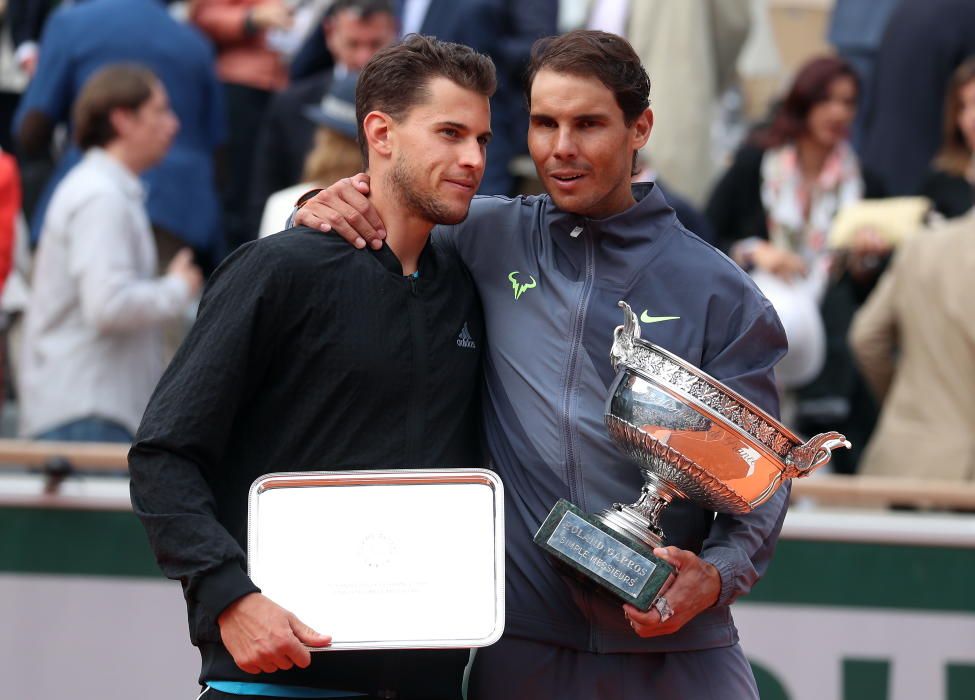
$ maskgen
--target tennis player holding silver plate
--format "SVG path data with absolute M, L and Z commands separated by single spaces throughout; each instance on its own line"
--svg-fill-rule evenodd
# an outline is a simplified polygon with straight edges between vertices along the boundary
M 593 517 L 562 498 L 553 508 L 533 539 L 549 554 L 610 593 L 644 611 L 654 605 L 665 622 L 673 613 L 661 591 L 675 568 L 653 555 L 653 549 L 665 545 L 665 535 L 660 526 L 661 513 L 674 498 L 690 499 L 707 508 L 731 514 L 745 514 L 767 501 L 786 479 L 806 476 L 830 461 L 832 449 L 851 446 L 844 436 L 834 432 L 820 434 L 804 442 L 760 408 L 697 368 L 642 338 L 637 317 L 623 300 L 624 324 L 616 328 L 610 356 L 617 373 L 606 404 L 605 423 L 613 440 L 639 467 L 645 481 L 638 500 L 630 505 L 616 504 Z

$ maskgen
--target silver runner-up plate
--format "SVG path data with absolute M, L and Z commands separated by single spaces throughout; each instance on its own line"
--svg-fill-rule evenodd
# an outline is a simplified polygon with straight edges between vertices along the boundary
M 248 506 L 248 574 L 264 595 L 290 611 L 316 631 L 332 636 L 331 650 L 481 647 L 499 640 L 504 626 L 504 531 L 502 483 L 495 473 L 482 469 L 413 469 L 405 470 L 333 471 L 268 474 L 257 479 L 250 488 Z

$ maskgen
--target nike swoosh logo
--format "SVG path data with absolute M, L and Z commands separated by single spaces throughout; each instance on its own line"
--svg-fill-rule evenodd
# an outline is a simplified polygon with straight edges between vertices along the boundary
M 645 309 L 640 316 L 640 321 L 647 324 L 680 319 L 680 316 L 649 316 Z

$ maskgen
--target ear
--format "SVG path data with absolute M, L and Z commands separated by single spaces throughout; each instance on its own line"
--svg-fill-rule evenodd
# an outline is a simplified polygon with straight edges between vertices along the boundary
M 393 149 L 392 143 L 394 122 L 388 114 L 378 111 L 373 111 L 366 115 L 363 121 L 363 131 L 369 150 L 373 151 L 382 157 L 387 158 L 391 156 Z
M 645 146 L 649 139 L 652 130 L 654 117 L 651 109 L 647 108 L 642 114 L 638 116 L 632 125 L 634 129 L 632 146 L 633 150 L 638 150 Z
M 109 116 L 109 120 L 115 132 L 118 136 L 123 136 L 129 133 L 133 115 L 131 111 L 120 108 L 110 110 Z

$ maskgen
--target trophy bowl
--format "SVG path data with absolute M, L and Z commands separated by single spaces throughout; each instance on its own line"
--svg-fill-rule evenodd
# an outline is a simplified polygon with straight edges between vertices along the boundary
M 640 338 L 640 326 L 630 307 L 621 300 L 625 323 L 616 329 L 610 359 L 618 373 L 607 400 L 604 419 L 611 438 L 641 469 L 645 481 L 640 500 L 630 506 L 616 505 L 600 514 L 617 528 L 642 537 L 649 526 L 654 541 L 660 538 L 659 517 L 663 508 L 675 498 L 689 499 L 708 509 L 731 514 L 746 514 L 769 499 L 784 480 L 806 476 L 830 461 L 832 450 L 851 444 L 837 432 L 822 433 L 804 442 L 757 406 L 706 373 L 665 350 Z
M 851 445 L 841 433 L 827 432 L 803 442 L 770 415 L 705 372 L 661 348 L 640 338 L 640 325 L 627 303 L 620 301 L 625 323 L 615 329 L 610 358 L 617 373 L 607 400 L 604 419 L 611 439 L 640 468 L 644 481 L 638 501 L 628 505 L 617 503 L 593 516 L 560 498 L 535 535 L 536 543 L 577 574 L 644 611 L 657 602 L 659 592 L 674 569 L 652 552 L 666 543 L 659 521 L 664 510 L 675 498 L 691 500 L 708 509 L 729 514 L 746 514 L 768 500 L 785 480 L 805 476 L 829 462 L 833 450 Z

